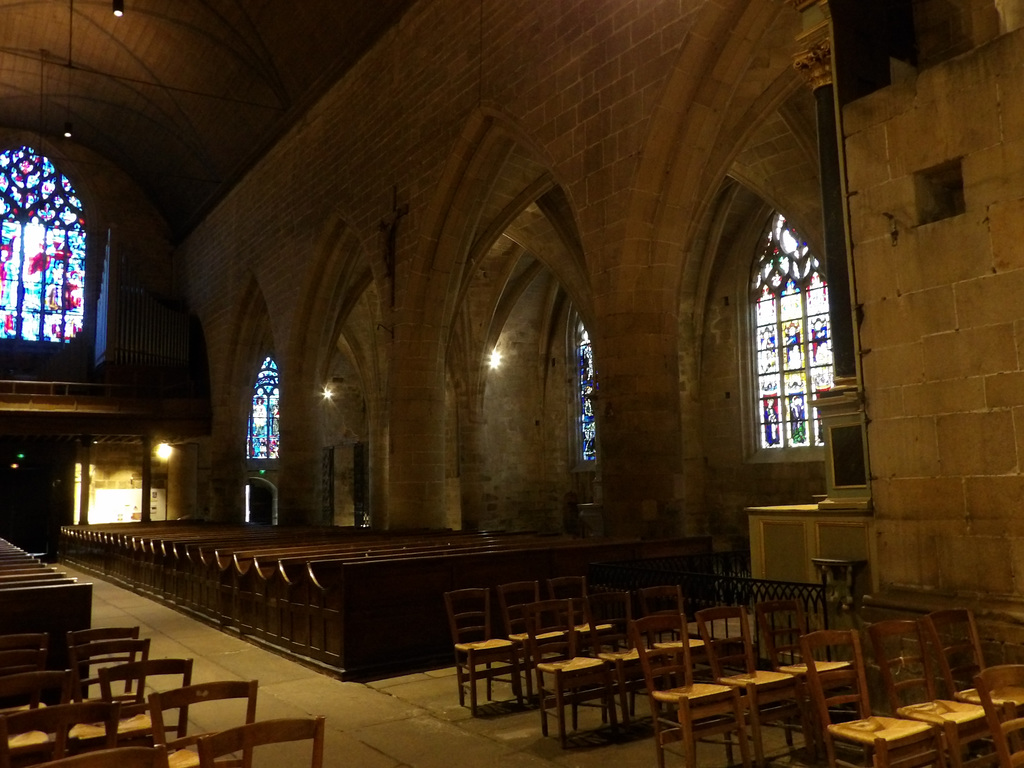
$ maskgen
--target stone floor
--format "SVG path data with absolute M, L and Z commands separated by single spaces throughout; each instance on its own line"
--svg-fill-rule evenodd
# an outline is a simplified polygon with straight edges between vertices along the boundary
M 457 768 L 463 766 L 501 766 L 511 768 L 601 768 L 657 765 L 649 717 L 640 718 L 615 738 L 601 725 L 598 711 L 586 709 L 581 713 L 580 728 L 564 751 L 555 737 L 542 737 L 538 710 L 517 707 L 514 701 L 488 704 L 476 718 L 459 705 L 453 667 L 390 678 L 367 684 L 343 682 L 286 659 L 137 594 L 67 568 L 70 573 L 94 584 L 93 626 L 140 625 L 143 636 L 152 638 L 152 657 L 194 657 L 194 683 L 222 679 L 259 679 L 258 719 L 326 715 L 326 768 Z M 801 749 L 790 755 L 777 729 L 770 728 L 767 746 L 774 768 L 797 768 L 804 765 Z M 258 755 L 257 765 L 276 768 L 298 768 L 309 763 L 293 746 Z M 225 726 L 227 714 L 212 704 L 210 713 L 193 711 L 189 717 L 201 731 Z M 701 768 L 724 768 L 727 764 L 722 746 L 701 744 L 698 753 Z M 679 753 L 667 755 L 666 768 L 684 765 Z M 638 714 L 646 714 L 646 701 L 637 700 Z M 494 698 L 510 693 L 497 686 Z

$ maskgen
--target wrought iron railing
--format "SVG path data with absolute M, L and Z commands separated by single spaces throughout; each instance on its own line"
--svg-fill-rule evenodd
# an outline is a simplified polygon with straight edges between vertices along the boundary
M 752 615 L 756 603 L 774 600 L 795 600 L 800 604 L 810 629 L 828 628 L 828 609 L 824 584 L 779 581 L 751 578 L 749 553 L 740 551 L 670 558 L 589 564 L 587 582 L 591 589 L 618 589 L 634 591 L 644 587 L 678 584 L 681 588 L 685 603 L 684 610 L 689 617 L 702 608 L 725 605 L 746 607 Z

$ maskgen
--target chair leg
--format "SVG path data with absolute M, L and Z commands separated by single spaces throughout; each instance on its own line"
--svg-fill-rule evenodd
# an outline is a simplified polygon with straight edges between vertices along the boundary
M 563 685 L 557 684 L 555 694 L 555 702 L 558 719 L 559 738 L 562 749 L 566 748 L 567 744 L 565 721 Z

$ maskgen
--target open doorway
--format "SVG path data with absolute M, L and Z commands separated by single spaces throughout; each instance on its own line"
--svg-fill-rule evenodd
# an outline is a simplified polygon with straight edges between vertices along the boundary
M 260 478 L 249 478 L 246 487 L 245 521 L 249 523 L 267 525 L 273 525 L 277 523 L 277 489 L 272 483 Z

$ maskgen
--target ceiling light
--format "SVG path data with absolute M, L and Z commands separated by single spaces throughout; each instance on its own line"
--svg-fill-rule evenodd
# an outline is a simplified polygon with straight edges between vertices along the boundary
M 169 444 L 165 443 L 160 443 L 157 447 L 156 452 L 158 457 L 163 460 L 167 460 L 171 455 L 174 449 Z
M 64 125 L 64 130 L 63 134 L 65 138 L 72 138 L 72 125 L 71 121 L 66 121 Z
M 496 349 L 491 352 L 490 358 L 490 368 L 495 369 L 499 367 L 501 362 L 501 353 Z
M 119 17 L 123 16 L 124 8 L 124 0 L 113 0 L 113 13 L 115 17 Z

